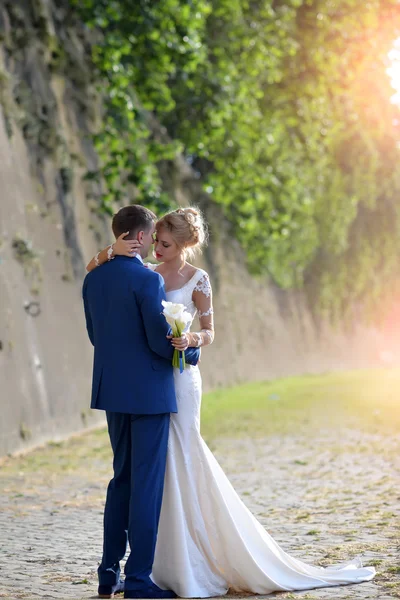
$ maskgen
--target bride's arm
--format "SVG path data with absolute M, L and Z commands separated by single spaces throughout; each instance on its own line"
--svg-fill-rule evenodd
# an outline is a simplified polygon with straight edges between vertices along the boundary
M 197 332 L 190 332 L 183 334 L 181 338 L 172 338 L 172 342 L 173 346 L 180 350 L 186 347 L 197 347 L 209 345 L 213 342 L 214 338 L 213 305 L 212 307 L 212 290 L 209 278 L 206 273 L 196 285 L 192 295 L 192 299 L 197 309 L 198 313 L 201 331 Z
M 85 268 L 89 272 L 108 261 L 112 260 L 115 256 L 119 255 L 131 257 L 135 256 L 136 252 L 141 246 L 140 242 L 136 239 L 130 240 L 123 239 L 130 233 L 128 232 L 120 235 L 114 243 L 102 250 L 94 256 Z
M 212 300 L 212 289 L 208 274 L 204 274 L 204 276 L 199 280 L 194 289 L 192 297 L 194 303 L 197 308 L 201 331 L 197 332 L 192 332 L 188 333 L 189 341 L 189 346 L 194 347 L 209 345 L 213 342 L 215 333 L 214 328 L 214 321 L 213 316 L 214 314 Z

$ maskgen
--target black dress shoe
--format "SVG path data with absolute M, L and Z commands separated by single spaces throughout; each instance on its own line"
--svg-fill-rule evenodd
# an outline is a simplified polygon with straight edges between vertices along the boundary
M 153 584 L 149 586 L 140 590 L 125 590 L 124 594 L 124 598 L 128 598 L 130 599 L 137 598 L 166 599 L 177 598 L 177 595 L 173 591 L 169 590 L 163 590 L 156 585 Z
M 118 583 L 112 586 L 110 585 L 99 585 L 98 590 L 98 596 L 99 598 L 110 599 L 114 598 L 115 593 L 116 594 L 123 593 L 124 591 L 124 581 L 119 581 Z

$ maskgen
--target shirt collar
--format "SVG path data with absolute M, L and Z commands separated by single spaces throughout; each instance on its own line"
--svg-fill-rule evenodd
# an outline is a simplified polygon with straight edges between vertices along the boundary
M 144 263 L 144 262 L 140 254 L 138 253 L 136 253 L 135 256 L 135 258 L 139 260 L 143 265 Z

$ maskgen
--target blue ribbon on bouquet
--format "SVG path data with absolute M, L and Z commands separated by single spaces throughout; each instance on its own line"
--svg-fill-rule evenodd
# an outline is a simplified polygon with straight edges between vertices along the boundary
M 179 351 L 179 363 L 180 373 L 183 373 L 184 369 L 183 364 L 183 355 L 182 351 Z

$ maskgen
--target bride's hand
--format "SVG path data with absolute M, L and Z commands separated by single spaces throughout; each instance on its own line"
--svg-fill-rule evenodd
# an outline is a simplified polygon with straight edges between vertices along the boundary
M 188 337 L 184 332 L 181 337 L 177 337 L 167 336 L 167 338 L 171 339 L 171 344 L 172 342 L 173 347 L 180 351 L 185 351 L 189 346 L 189 341 Z
M 113 245 L 113 251 L 114 255 L 118 255 L 132 257 L 138 252 L 142 245 L 138 240 L 127 240 L 123 239 L 130 233 L 128 232 L 121 234 Z

